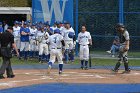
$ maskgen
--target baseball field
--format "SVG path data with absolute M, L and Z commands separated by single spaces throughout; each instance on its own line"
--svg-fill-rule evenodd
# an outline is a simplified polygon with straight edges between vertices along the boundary
M 74 63 L 65 64 L 64 67 L 64 71 L 62 75 L 58 75 L 58 66 L 57 62 L 54 64 L 50 74 L 47 74 L 47 63 L 45 63 L 39 64 L 36 58 L 35 59 L 26 61 L 23 60 L 19 61 L 16 57 L 12 58 L 12 66 L 14 70 L 16 77 L 12 79 L 4 79 L 0 80 L 0 93 L 22 93 L 26 92 L 31 93 L 86 93 L 84 92 L 91 93 L 139 93 L 140 91 L 140 78 L 139 80 L 140 74 L 140 58 L 139 60 L 140 53 L 136 52 L 130 52 L 129 59 L 130 64 L 131 68 L 131 72 L 128 74 L 122 74 L 123 70 L 123 64 L 120 70 L 117 74 L 112 73 L 111 69 L 112 69 L 117 61 L 117 58 L 112 58 L 104 52 L 97 51 L 93 51 L 91 54 L 92 58 L 92 67 L 88 70 L 81 70 L 80 67 L 80 61 L 77 56 L 76 59 Z

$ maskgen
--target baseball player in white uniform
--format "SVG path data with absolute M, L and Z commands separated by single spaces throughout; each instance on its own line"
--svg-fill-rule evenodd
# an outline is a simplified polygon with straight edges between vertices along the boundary
M 91 33 L 86 31 L 86 26 L 84 25 L 82 25 L 82 30 L 78 35 L 78 42 L 80 45 L 80 55 L 81 65 L 81 69 L 83 69 L 87 70 L 88 68 L 89 53 L 89 45 L 92 45 L 92 39 L 90 34 Z
M 63 29 L 61 33 L 64 38 L 65 44 L 65 48 L 66 50 L 64 56 L 66 64 L 67 62 L 68 64 L 68 60 L 70 60 L 72 62 L 74 62 L 74 50 L 76 42 L 75 41 L 75 32 L 72 27 L 71 27 L 69 22 L 65 22 L 65 28 Z
M 48 65 L 48 74 L 49 74 L 52 67 L 52 65 L 55 61 L 57 57 L 57 59 L 59 64 L 59 74 L 62 74 L 63 64 L 63 59 L 62 61 L 63 56 L 62 51 L 64 49 L 65 45 L 63 38 L 63 36 L 59 34 L 60 32 L 59 28 L 58 30 L 57 28 L 55 31 L 54 29 L 54 34 L 49 37 L 48 42 L 48 43 L 50 47 L 50 59 Z
M 18 51 L 20 48 L 20 27 L 18 26 L 19 22 L 17 21 L 14 22 L 15 26 L 14 24 L 13 29 L 14 41 L 16 44 Z
M 38 45 L 36 39 L 37 30 L 34 23 L 33 23 L 31 28 L 30 29 L 30 58 L 33 58 L 35 53 L 38 51 Z
M 48 37 L 49 39 L 49 35 L 47 31 L 46 33 L 44 30 L 44 27 L 39 27 L 40 32 L 39 30 L 37 34 L 37 39 L 39 43 L 39 62 L 42 63 L 43 58 L 43 54 L 45 54 L 45 61 L 49 62 L 48 61 L 49 52 L 48 45 L 47 42 L 46 44 Z

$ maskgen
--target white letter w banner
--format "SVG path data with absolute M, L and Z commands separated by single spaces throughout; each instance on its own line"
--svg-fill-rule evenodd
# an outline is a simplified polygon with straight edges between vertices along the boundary
M 55 21 L 59 21 L 62 22 L 67 21 L 71 23 L 73 26 L 73 0 L 32 0 L 32 18 L 33 22 L 44 22 L 48 21 L 51 23 L 49 24 L 53 24 Z

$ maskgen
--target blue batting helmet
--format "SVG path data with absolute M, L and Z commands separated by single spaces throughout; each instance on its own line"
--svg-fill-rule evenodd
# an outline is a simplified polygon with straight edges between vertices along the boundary
M 59 29 L 55 29 L 54 32 L 55 33 L 60 33 L 60 30 Z
M 19 22 L 17 21 L 15 21 L 14 24 L 19 24 Z
M 74 32 L 69 32 L 68 37 L 70 38 L 74 38 Z

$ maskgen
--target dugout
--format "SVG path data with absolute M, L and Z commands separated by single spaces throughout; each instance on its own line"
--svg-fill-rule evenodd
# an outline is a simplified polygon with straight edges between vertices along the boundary
M 31 20 L 31 16 L 32 12 L 30 7 L 0 7 L 0 20 L 1 22 L 6 21 L 9 25 L 13 25 L 13 23 L 15 20 L 20 21 L 25 20 L 23 21 L 27 20 Z

